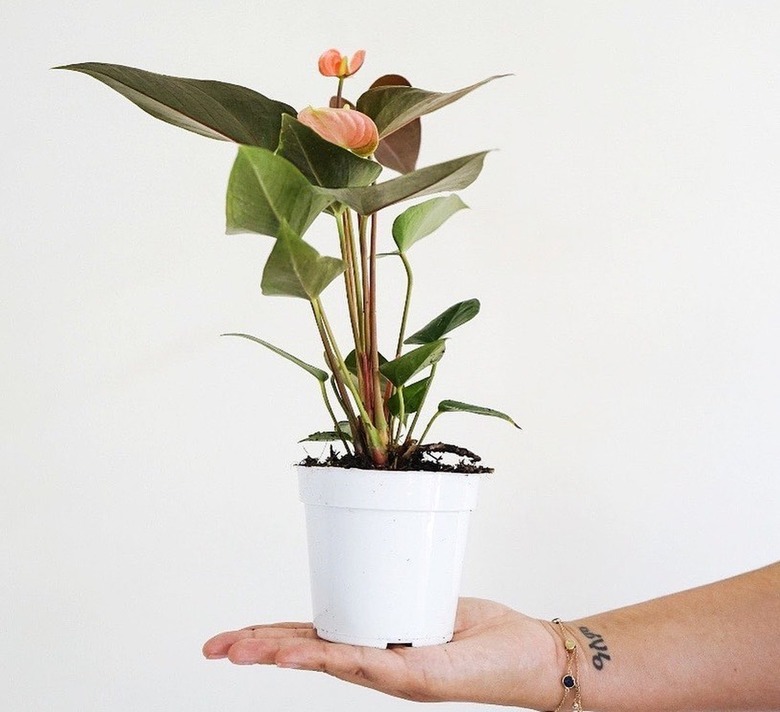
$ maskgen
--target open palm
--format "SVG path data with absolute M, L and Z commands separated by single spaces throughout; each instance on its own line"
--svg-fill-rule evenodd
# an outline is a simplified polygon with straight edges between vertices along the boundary
M 387 650 L 331 643 L 319 639 L 310 623 L 282 623 L 254 626 L 217 635 L 204 645 L 203 654 L 210 659 L 226 657 L 235 664 L 270 664 L 282 667 L 321 671 L 346 681 L 379 690 L 388 694 L 418 701 L 469 701 L 550 709 L 555 707 L 560 688 L 556 678 L 556 644 L 553 631 L 543 622 L 526 616 L 501 604 L 482 599 L 464 598 L 459 603 L 453 640 L 449 644 L 417 648 L 392 647 Z

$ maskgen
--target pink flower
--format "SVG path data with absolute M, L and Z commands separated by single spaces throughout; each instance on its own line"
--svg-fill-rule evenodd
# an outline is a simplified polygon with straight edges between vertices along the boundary
M 374 152 L 379 142 L 378 130 L 372 119 L 366 115 L 356 110 L 345 108 L 315 108 L 309 107 L 299 112 L 297 117 L 299 121 L 312 129 L 327 141 L 348 149 L 361 156 L 368 156 Z
M 329 49 L 320 56 L 318 63 L 320 73 L 324 76 L 341 78 L 342 79 L 351 76 L 359 70 L 363 63 L 365 55 L 365 50 L 358 50 L 350 60 L 337 49 Z

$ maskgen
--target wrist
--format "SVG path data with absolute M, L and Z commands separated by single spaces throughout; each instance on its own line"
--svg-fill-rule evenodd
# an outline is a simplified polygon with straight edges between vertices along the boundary
M 537 698 L 533 700 L 533 704 L 520 706 L 529 706 L 541 712 L 547 712 L 557 709 L 563 696 L 564 688 L 562 684 L 562 679 L 566 673 L 567 665 L 567 653 L 560 635 L 556 629 L 556 625 L 550 621 L 538 620 L 539 624 L 543 627 L 546 632 L 549 645 L 545 647 L 546 653 L 540 664 L 537 677 L 539 684 L 537 690 Z
M 582 657 L 580 641 L 570 626 L 558 618 L 552 620 L 552 626 L 558 640 L 558 651 L 562 650 L 564 660 L 562 673 L 560 678 L 561 688 L 561 696 L 554 712 L 566 711 L 570 709 L 574 712 L 582 712 L 583 708 L 582 699 L 582 683 L 580 673 L 580 662 Z

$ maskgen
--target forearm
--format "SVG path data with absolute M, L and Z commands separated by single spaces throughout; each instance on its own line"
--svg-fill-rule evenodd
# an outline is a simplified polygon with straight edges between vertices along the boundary
M 585 618 L 567 624 L 578 638 L 580 681 L 584 708 L 604 712 L 619 712 L 623 710 L 684 711 L 780 709 L 780 567 L 778 563 L 748 574 L 625 608 Z

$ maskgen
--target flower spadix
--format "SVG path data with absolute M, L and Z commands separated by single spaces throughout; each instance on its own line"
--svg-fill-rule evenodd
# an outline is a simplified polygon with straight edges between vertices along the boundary
M 347 108 L 319 108 L 307 107 L 299 112 L 297 116 L 298 121 L 309 127 L 326 140 L 342 147 L 348 149 L 361 156 L 367 156 L 373 154 L 379 142 L 378 128 L 370 117 L 356 110 Z
M 365 56 L 365 50 L 357 50 L 350 60 L 346 55 L 342 55 L 338 49 L 329 49 L 322 54 L 318 61 L 319 72 L 324 76 L 335 77 L 342 79 L 350 76 L 357 72 L 363 64 Z

